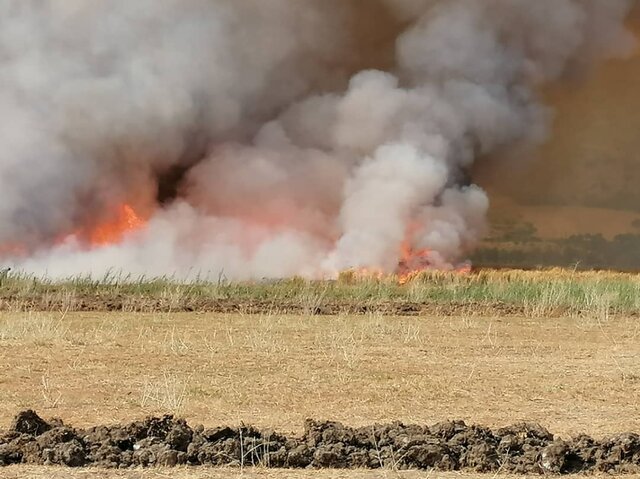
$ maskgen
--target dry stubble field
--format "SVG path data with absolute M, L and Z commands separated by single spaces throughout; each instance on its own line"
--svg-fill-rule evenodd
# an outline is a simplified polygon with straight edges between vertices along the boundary
M 300 432 L 305 418 L 338 420 L 354 426 L 396 420 L 428 424 L 447 419 L 461 419 L 490 426 L 502 426 L 523 420 L 538 421 L 559 434 L 572 435 L 583 432 L 599 435 L 640 429 L 640 326 L 635 319 L 558 319 L 348 316 L 341 317 L 264 315 L 73 313 L 3 313 L 0 317 L 0 422 L 7 426 L 18 409 L 35 408 L 45 417 L 59 416 L 76 427 L 137 419 L 149 414 L 176 413 L 195 423 L 210 425 L 247 423 L 288 433 Z
M 15 412 L 33 407 L 45 418 L 57 416 L 78 427 L 131 421 L 153 414 L 173 413 L 208 426 L 250 424 L 298 435 L 306 418 L 338 420 L 354 427 L 398 420 L 426 425 L 454 418 L 495 428 L 523 421 L 536 421 L 563 437 L 586 433 L 599 437 L 621 432 L 640 430 L 640 328 L 636 319 L 622 316 L 593 315 L 547 319 L 514 317 L 391 317 L 375 314 L 354 316 L 282 315 L 231 315 L 208 313 L 104 313 L 4 312 L 0 316 L 0 429 L 8 427 Z M 238 470 L 153 470 L 122 473 L 100 472 L 100 477 L 237 477 Z M 243 477 L 385 477 L 396 472 L 289 472 L 245 471 Z M 19 467 L 0 470 L 0 477 L 87 477 L 98 472 Z
M 149 415 L 171 413 L 208 426 L 249 424 L 295 436 L 302 434 L 305 418 L 336 420 L 357 428 L 396 421 L 429 425 L 454 418 L 495 428 L 524 421 L 537 421 L 565 439 L 585 432 L 597 438 L 640 429 L 640 376 L 638 311 L 640 306 L 640 276 L 609 273 L 580 273 L 558 270 L 549 272 L 483 271 L 471 275 L 425 274 L 404 287 L 391 281 L 363 281 L 348 275 L 333 283 L 306 283 L 298 280 L 248 285 L 193 283 L 184 286 L 167 280 L 130 282 L 111 277 L 97 282 L 81 279 L 58 284 L 20 276 L 0 276 L 0 430 L 7 429 L 17 411 L 33 407 L 45 418 L 60 417 L 74 427 L 133 422 Z M 156 469 L 132 471 L 73 470 L 11 465 L 0 469 L 0 477 L 124 477 L 128 478 L 313 477 L 462 477 L 457 474 L 403 473 L 387 468 L 377 471 L 291 471 L 220 469 Z

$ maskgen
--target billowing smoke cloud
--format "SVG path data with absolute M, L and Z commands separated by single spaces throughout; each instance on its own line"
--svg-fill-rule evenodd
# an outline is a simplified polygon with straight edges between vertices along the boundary
M 348 268 L 369 268 L 392 273 L 398 268 L 402 247 L 424 252 L 423 263 L 448 269 L 463 261 L 484 232 L 488 200 L 480 188 L 468 184 L 466 172 L 473 162 L 500 149 L 544 139 L 552 115 L 536 97 L 536 87 L 572 72 L 584 72 L 594 61 L 631 51 L 635 43 L 623 24 L 633 1 L 629 0 L 138 0 L 5 0 L 0 6 L 0 250 L 9 263 L 28 271 L 58 277 L 81 273 L 101 275 L 108 271 L 150 275 L 205 276 L 237 279 L 292 276 L 326 277 Z M 112 244 L 91 245 L 84 233 L 112 221 L 126 203 L 149 221 Z

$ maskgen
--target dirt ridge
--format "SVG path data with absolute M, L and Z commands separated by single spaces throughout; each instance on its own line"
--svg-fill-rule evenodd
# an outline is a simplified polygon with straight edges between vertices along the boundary
M 461 421 L 444 422 L 429 427 L 396 423 L 353 428 L 334 422 L 306 421 L 303 436 L 289 437 L 267 430 L 259 430 L 250 426 L 205 428 L 199 425 L 192 428 L 186 421 L 168 415 L 122 425 L 100 426 L 84 429 L 74 429 L 56 418 L 46 422 L 31 409 L 17 414 L 8 432 L 0 433 L 0 466 L 19 464 L 114 468 L 190 465 L 195 466 L 261 466 L 271 468 L 294 468 L 375 469 L 379 468 L 518 473 L 558 474 L 588 472 L 631 473 L 640 471 L 640 435 L 627 433 L 601 440 L 582 435 L 569 440 L 558 439 L 541 425 L 525 423 L 494 430 L 480 426 L 470 426 Z
M 77 296 L 70 304 L 68 299 L 55 299 L 38 297 L 28 298 L 0 298 L 0 312 L 26 311 L 55 312 L 59 311 L 76 312 L 131 312 L 174 313 L 187 312 L 233 314 L 283 314 L 298 315 L 302 314 L 326 316 L 343 314 L 360 315 L 375 313 L 398 316 L 412 316 L 429 315 L 452 316 L 467 314 L 482 315 L 521 316 L 526 314 L 527 308 L 521 304 L 511 304 L 499 301 L 491 302 L 468 301 L 462 302 L 377 301 L 368 303 L 343 301 L 326 301 L 319 304 L 302 304 L 298 302 L 289 302 L 278 299 L 269 300 L 231 299 L 204 299 L 182 301 L 177 304 L 171 303 L 159 298 L 143 297 L 132 299 L 124 297 L 102 298 L 94 296 Z M 560 317 L 570 314 L 581 314 L 582 312 L 562 305 L 546 312 L 546 317 Z M 626 312 L 626 317 L 635 316 L 636 312 Z M 612 309 L 611 314 L 615 315 L 616 311 Z

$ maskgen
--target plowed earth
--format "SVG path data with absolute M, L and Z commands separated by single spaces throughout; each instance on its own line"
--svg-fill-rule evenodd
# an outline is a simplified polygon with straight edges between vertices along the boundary
M 9 431 L 0 435 L 0 465 L 22 464 L 112 468 L 189 465 L 194 466 L 260 466 L 268 468 L 397 469 L 433 469 L 443 471 L 461 470 L 465 471 L 556 474 L 597 471 L 611 473 L 640 472 L 640 436 L 628 433 L 601 440 L 582 435 L 567 441 L 558 439 L 540 425 L 524 424 L 493 430 L 479 426 L 469 426 L 462 422 L 445 422 L 429 427 L 397 423 L 356 428 L 345 427 L 341 423 L 306 420 L 303 436 L 289 437 L 273 432 L 249 427 L 232 428 L 222 427 L 206 429 L 202 426 L 191 427 L 183 420 L 168 416 L 152 418 L 128 424 L 77 429 L 67 426 L 60 420 L 45 421 L 32 411 L 23 411 L 16 416 Z

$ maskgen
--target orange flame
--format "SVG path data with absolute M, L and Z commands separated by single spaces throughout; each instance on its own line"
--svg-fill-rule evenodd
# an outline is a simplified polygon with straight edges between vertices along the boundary
M 118 207 L 115 215 L 110 219 L 91 227 L 83 227 L 75 231 L 71 234 L 61 237 L 57 243 L 63 243 L 73 237 L 90 248 L 94 248 L 120 243 L 127 233 L 143 228 L 147 222 L 139 215 L 131 205 L 124 203 Z
M 52 246 L 59 246 L 70 240 L 78 241 L 87 248 L 95 248 L 121 242 L 127 233 L 141 229 L 146 225 L 147 221 L 137 213 L 131 205 L 124 203 L 117 208 L 115 215 L 110 219 L 93 226 L 87 226 L 79 228 L 71 233 L 61 235 L 56 239 L 52 241 Z M 17 242 L 7 242 L 0 245 L 0 257 L 25 257 L 32 251 L 29 247 L 27 243 L 22 244 Z
M 420 227 L 419 223 L 411 223 L 407 229 L 405 238 L 400 247 L 400 258 L 396 273 L 398 281 L 401 285 L 409 282 L 423 272 L 433 267 L 429 249 L 415 249 L 412 245 Z
M 129 204 L 122 204 L 118 209 L 116 216 L 109 221 L 98 225 L 89 231 L 78 234 L 79 237 L 87 241 L 89 245 L 95 247 L 104 246 L 120 242 L 127 233 L 133 231 L 141 229 L 146 223 Z
M 412 246 L 413 240 L 417 227 L 413 226 L 408 229 L 405 240 L 400 244 L 400 252 L 398 265 L 393 275 L 388 275 L 378 269 L 362 268 L 352 271 L 356 278 L 376 279 L 380 280 L 388 277 L 397 280 L 398 284 L 405 285 L 417 278 L 423 273 L 430 270 L 436 269 L 431 256 L 431 250 L 425 248 L 421 249 L 417 249 Z M 469 274 L 473 271 L 470 263 L 464 263 L 452 271 L 461 274 Z
M 401 246 L 401 255 L 397 271 L 398 281 L 401 285 L 406 284 L 423 272 L 431 268 L 432 266 L 429 257 L 430 250 L 424 249 L 415 250 L 411 247 L 410 240 L 406 239 Z

